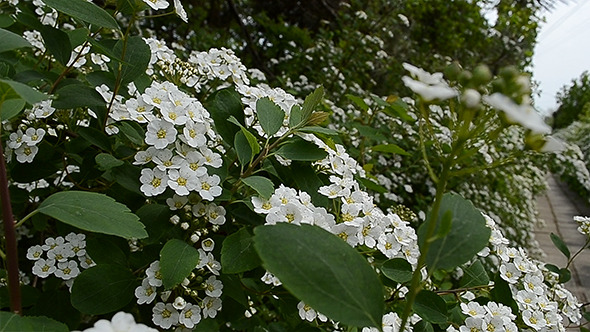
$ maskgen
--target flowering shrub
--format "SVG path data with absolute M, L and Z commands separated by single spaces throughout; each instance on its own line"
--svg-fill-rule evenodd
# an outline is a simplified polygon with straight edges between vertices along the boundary
M 526 139 L 530 148 L 547 148 L 547 128 L 528 107 L 524 82 L 510 72 L 499 78 L 486 77 L 462 86 L 449 84 L 440 73 L 432 74 L 408 64 L 404 83 L 419 96 L 404 103 L 374 98 L 379 107 L 397 112 L 399 120 L 417 122 L 420 157 L 428 169 L 429 182 L 424 182 L 434 197 L 430 209 L 417 205 L 424 216 L 419 227 L 407 201 L 407 208 L 383 209 L 369 190 L 382 190 L 380 201 L 395 200 L 395 187 L 380 186 L 339 140 L 337 131 L 324 125 L 330 115 L 323 99 L 323 87 L 318 87 L 302 101 L 279 88 L 252 84 L 250 74 L 230 49 L 216 49 L 179 56 L 160 39 L 141 37 L 134 27 L 149 8 L 162 11 L 171 5 L 166 1 L 118 1 L 103 8 L 84 0 L 5 1 L 0 6 L 8 19 L 0 32 L 3 41 L 0 113 L 8 163 L 0 168 L 5 246 L 0 255 L 6 262 L 7 286 L 0 289 L 8 295 L 10 312 L 0 312 L 2 330 L 188 330 L 294 330 L 311 328 L 340 331 L 358 328 L 364 331 L 530 329 L 540 331 L 559 329 L 582 318 L 578 302 L 563 286 L 568 269 L 542 265 L 530 259 L 523 249 L 511 246 L 495 223 L 465 198 L 448 190 L 450 182 L 487 168 L 477 159 L 466 161 L 480 150 L 484 160 L 495 153 L 486 151 L 487 142 L 502 136 L 507 144 L 522 144 L 512 136 Z M 402 148 L 392 143 L 371 148 L 376 152 L 407 154 Z M 523 146 L 506 147 L 506 158 L 526 153 Z M 181 2 L 174 1 L 174 13 L 187 20 Z M 19 281 L 19 268 L 35 277 Z M 511 123 L 526 127 L 514 135 Z M 17 253 L 15 228 L 22 234 Z M 364 101 L 351 97 L 366 112 Z M 373 134 L 369 126 L 355 128 Z M 498 267 L 487 272 L 484 264 Z

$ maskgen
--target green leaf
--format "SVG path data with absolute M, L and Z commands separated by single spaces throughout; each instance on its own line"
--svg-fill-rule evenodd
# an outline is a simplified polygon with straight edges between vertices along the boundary
M 256 100 L 256 110 L 258 119 L 261 126 L 264 132 L 270 137 L 277 133 L 281 127 L 285 118 L 285 114 L 283 110 L 276 104 L 267 97 Z
M 571 280 L 571 272 L 566 268 L 561 268 L 559 271 L 559 283 L 565 283 Z
M 212 118 L 214 121 L 217 132 L 219 133 L 226 143 L 231 144 L 233 143 L 235 134 L 241 129 L 227 120 L 232 116 L 237 119 L 242 120 L 238 122 L 243 125 L 244 123 L 244 117 L 242 104 L 240 95 L 232 89 L 227 88 L 216 92 L 209 98 L 205 104 L 205 106 L 210 113 Z
M 97 26 L 106 28 L 119 29 L 118 25 L 114 18 L 107 12 L 103 9 L 90 2 L 83 0 L 44 0 L 46 5 L 55 9 L 58 11 L 83 21 Z
M 413 273 L 411 264 L 402 258 L 394 258 L 388 260 L 384 262 L 381 268 L 381 272 L 388 278 L 399 283 L 404 283 L 410 281 L 412 278 Z
M 385 193 L 389 192 L 388 189 L 376 183 L 370 179 L 369 178 L 365 178 L 359 177 L 358 180 L 360 182 L 368 189 L 378 193 Z
M 179 239 L 170 239 L 164 246 L 160 252 L 160 269 L 163 285 L 167 290 L 182 282 L 184 278 L 188 277 L 199 261 L 199 255 L 198 250 Z
M 434 329 L 432 325 L 428 322 L 424 320 L 421 320 L 415 324 L 412 331 L 415 332 L 434 332 Z
M 96 315 L 109 313 L 122 308 L 130 302 L 134 297 L 134 291 L 136 284 L 136 277 L 127 269 L 119 265 L 101 264 L 87 269 L 77 276 L 72 287 L 71 298 L 71 302 L 74 307 L 81 312 L 87 314 Z
M 252 152 L 252 157 L 260 152 L 260 146 L 255 136 L 250 132 L 242 125 L 241 125 L 235 117 L 231 116 L 226 120 L 238 126 L 245 137 L 250 147 Z
M 64 191 L 53 194 L 43 201 L 37 211 L 42 213 L 72 226 L 88 231 L 101 233 L 119 236 L 125 238 L 146 238 L 148 235 L 138 217 L 134 214 L 124 205 L 117 202 L 110 197 L 99 193 L 76 191 Z
M 318 134 L 322 134 L 332 136 L 336 136 L 339 134 L 338 131 L 322 127 L 316 126 L 307 126 L 309 127 L 304 127 L 300 129 L 299 128 L 299 132 L 311 133 Z
M 45 27 L 41 30 L 41 34 L 45 43 L 47 49 L 55 58 L 59 62 L 63 65 L 66 66 L 68 63 L 72 54 L 72 46 L 69 37 L 67 33 L 59 29 L 54 28 L 50 26 L 43 26 Z
M 72 109 L 80 107 L 106 106 L 105 100 L 102 97 L 97 91 L 90 87 L 82 84 L 70 84 L 61 88 L 56 91 L 57 97 L 52 103 L 52 106 L 58 109 Z
M 462 278 L 460 283 L 461 287 L 466 288 L 478 286 L 483 286 L 488 285 L 490 280 L 488 275 L 481 261 L 477 260 L 468 267 L 463 269 L 464 274 Z
M 15 21 L 12 16 L 7 13 L 3 13 L 5 14 L 0 14 L 0 28 L 5 28 L 11 26 Z
M 553 264 L 545 264 L 545 268 L 548 270 L 557 274 L 559 274 L 560 270 L 561 269 L 557 266 Z
M 307 121 L 311 115 L 313 111 L 322 100 L 324 95 L 324 90 L 323 86 L 319 86 L 315 91 L 310 94 L 306 97 L 302 106 L 302 120 Z
M 298 105 L 293 105 L 290 111 L 289 118 L 289 128 L 294 128 L 301 124 L 303 120 L 303 116 L 301 107 Z
M 97 164 L 99 169 L 105 171 L 110 169 L 116 167 L 123 165 L 124 163 L 123 161 L 116 158 L 110 154 L 106 153 L 101 153 L 95 156 L 95 160 Z
M 569 249 L 563 240 L 557 235 L 551 232 L 550 237 L 551 239 L 556 248 L 558 249 L 569 259 L 571 255 Z
M 36 90 L 29 86 L 19 82 L 8 80 L 0 79 L 0 100 L 3 100 L 17 98 L 17 96 L 23 99 L 28 103 L 32 105 L 38 102 L 48 99 L 48 96 Z M 8 92 L 14 97 L 10 98 L 3 98 Z
M 111 151 L 111 146 L 109 138 L 104 132 L 93 127 L 80 127 L 77 129 L 77 133 L 88 142 L 105 151 Z
M 451 269 L 468 261 L 487 245 L 492 231 L 487 226 L 484 218 L 479 210 L 475 208 L 471 202 L 456 194 L 447 193 L 443 196 L 438 215 L 435 221 L 437 224 L 434 238 L 426 239 L 426 232 L 429 222 L 422 225 L 418 230 L 418 238 L 420 247 L 423 248 L 425 241 L 432 241 L 427 256 L 427 264 L 430 269 Z M 441 227 L 443 216 L 450 212 L 452 217 L 451 228 L 445 237 L 435 236 L 441 231 Z
M 101 235 L 103 236 L 88 236 L 86 239 L 86 252 L 97 265 L 108 264 L 115 264 L 123 266 L 127 266 L 127 256 L 119 246 L 112 240 L 117 238 L 110 238 L 107 236 Z
M 421 290 L 416 296 L 416 298 L 412 308 L 415 312 L 417 314 L 426 321 L 432 323 L 443 323 L 447 322 L 447 310 L 445 301 L 439 296 L 435 293 L 431 291 L 425 290 Z
M 279 148 L 275 153 L 280 156 L 286 159 L 292 160 L 305 161 L 315 161 L 323 159 L 327 156 L 327 152 L 320 148 L 312 142 L 307 141 L 300 138 L 295 138 L 288 141 Z
M 360 108 L 364 111 L 366 111 L 370 108 L 369 107 L 363 99 L 357 96 L 356 96 L 349 94 L 344 95 Z
M 307 225 L 298 226 L 284 223 L 273 225 L 255 227 L 255 247 L 263 263 L 264 267 L 280 279 L 284 287 L 295 296 L 316 310 L 343 324 L 362 327 L 367 326 L 381 327 L 381 322 L 384 306 L 384 295 L 383 288 L 376 274 L 363 256 L 336 236 L 317 226 Z
M 136 36 L 128 38 L 126 48 L 124 49 L 125 42 L 123 40 L 119 40 L 115 45 L 113 52 L 117 58 L 122 60 L 120 69 L 118 65 L 118 61 L 112 61 L 116 68 L 115 72 L 118 73 L 119 69 L 121 70 L 121 84 L 126 84 L 133 81 L 137 78 L 144 74 L 148 66 L 151 56 L 151 51 L 149 46 L 145 42 L 142 37 Z
M 18 98 L 16 99 L 9 99 L 2 102 L 0 100 L 0 121 L 8 120 L 18 115 L 24 108 L 26 103 L 23 99 Z
M 234 147 L 239 161 L 242 166 L 247 166 L 253 159 L 252 149 L 251 148 L 247 138 L 241 130 L 236 133 L 234 140 Z
M 33 47 L 27 40 L 20 36 L 10 31 L 0 28 L 0 40 L 2 40 L 2 43 L 0 43 L 0 53 L 24 47 Z
M 121 121 L 117 124 L 119 129 L 123 135 L 129 139 L 134 145 L 142 146 L 144 143 L 145 132 L 139 123 L 132 121 Z
M 404 155 L 409 156 L 410 154 L 396 144 L 383 144 L 379 145 L 376 145 L 372 147 L 371 148 L 372 151 L 377 152 L 383 152 L 395 154 Z
M 256 191 L 261 197 L 265 199 L 269 199 L 274 192 L 274 186 L 271 180 L 265 177 L 259 176 L 251 176 L 246 178 L 242 179 L 242 182 L 250 187 Z
M 21 331 L 48 331 L 65 332 L 69 331 L 68 326 L 62 323 L 47 317 L 41 316 L 32 317 L 26 316 L 22 316 L 9 312 L 0 311 L 0 332 Z
M 238 231 L 226 237 L 222 244 L 221 255 L 221 260 L 222 272 L 225 274 L 234 274 L 248 271 L 261 265 L 260 259 L 254 247 L 254 238 L 250 230 L 244 227 Z

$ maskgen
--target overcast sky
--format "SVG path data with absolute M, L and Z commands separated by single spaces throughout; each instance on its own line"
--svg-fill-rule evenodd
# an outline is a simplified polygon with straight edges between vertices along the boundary
M 546 14 L 547 22 L 542 25 L 533 59 L 533 79 L 540 83 L 541 97 L 536 97 L 535 104 L 539 110 L 545 113 L 550 113 L 557 108 L 556 94 L 562 86 L 570 84 L 572 80 L 579 77 L 584 70 L 590 71 L 590 0 L 568 0 L 566 4 L 558 3 L 555 9 Z

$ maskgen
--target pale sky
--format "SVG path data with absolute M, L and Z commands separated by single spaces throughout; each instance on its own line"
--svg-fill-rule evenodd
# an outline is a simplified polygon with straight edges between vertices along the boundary
M 557 109 L 556 94 L 564 85 L 570 85 L 572 80 L 578 78 L 584 70 L 590 71 L 590 0 L 568 0 L 566 4 L 558 2 L 554 10 L 546 14 L 547 22 L 542 25 L 533 57 L 533 79 L 539 83 L 541 93 L 540 97 L 535 97 L 535 106 L 543 113 L 548 114 Z

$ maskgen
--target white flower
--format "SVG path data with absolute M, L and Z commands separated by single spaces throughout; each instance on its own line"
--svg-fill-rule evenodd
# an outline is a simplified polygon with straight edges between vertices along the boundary
M 486 311 L 485 308 L 478 303 L 476 302 L 470 302 L 468 303 L 461 303 L 460 306 L 463 313 L 471 317 L 482 318 L 486 315 Z
M 155 286 L 150 285 L 149 280 L 147 277 L 142 280 L 142 284 L 135 289 L 135 295 L 137 299 L 137 303 L 140 304 L 148 304 L 152 302 L 155 298 L 156 294 L 157 294 Z
M 158 149 L 163 149 L 176 140 L 177 132 L 173 124 L 164 120 L 156 119 L 148 123 L 147 130 L 145 140 L 146 144 L 151 145 Z
M 210 276 L 205 282 L 205 292 L 208 296 L 213 297 L 220 297 L 222 293 L 223 285 L 221 281 L 215 278 L 217 277 L 213 276 Z
M 538 331 L 545 327 L 547 325 L 542 311 L 532 311 L 527 309 L 522 312 L 522 318 L 526 325 L 527 325 L 533 328 Z
M 32 269 L 33 274 L 34 274 L 40 277 L 45 278 L 53 273 L 58 269 L 55 265 L 56 261 L 53 259 L 48 259 L 46 260 L 42 258 L 36 260 L 34 265 Z
M 58 262 L 57 265 L 57 270 L 55 271 L 55 275 L 60 278 L 64 280 L 68 280 L 74 278 L 80 274 L 80 269 L 79 271 L 78 265 L 76 261 L 67 261 L 65 262 Z
M 23 143 L 20 147 L 14 150 L 18 162 L 23 163 L 31 163 L 34 159 L 34 158 L 38 151 L 38 147 L 36 146 L 29 146 Z
M 114 315 L 110 321 L 102 319 L 96 322 L 93 327 L 83 330 L 83 332 L 157 332 L 157 330 L 149 327 L 143 324 L 136 323 L 134 319 L 133 315 L 123 312 L 119 312 Z
M 457 91 L 450 87 L 445 83 L 441 83 L 434 85 L 430 85 L 417 80 L 415 80 L 407 76 L 403 76 L 402 80 L 406 86 L 414 92 L 422 97 L 425 101 L 440 100 L 445 100 L 454 97 L 458 95 Z
M 188 196 L 180 196 L 174 193 L 173 197 L 169 198 L 166 199 L 166 202 L 169 207 L 172 211 L 178 210 L 184 207 L 188 202 Z
M 135 155 L 133 164 L 136 165 L 142 165 L 151 162 L 159 150 L 152 146 L 151 146 L 146 149 L 146 150 L 142 151 L 138 151 Z
M 300 318 L 303 320 L 306 320 L 311 322 L 317 318 L 323 322 L 327 321 L 327 317 L 324 315 L 315 311 L 314 309 L 307 305 L 302 301 L 300 301 L 297 306 Z
M 224 207 L 223 206 L 219 206 L 213 203 L 207 205 L 205 212 L 208 222 L 214 225 L 222 225 L 224 224 L 226 220 L 225 215 L 226 215 L 226 211 Z M 193 212 L 194 214 L 194 209 Z
M 52 101 L 50 100 L 45 100 L 33 105 L 32 111 L 37 119 L 46 118 L 53 114 L 54 113 L 56 109 L 51 106 Z
M 152 309 L 152 314 L 153 312 L 152 319 L 153 323 L 165 329 L 169 328 L 173 325 L 177 324 L 179 320 L 179 315 L 178 311 L 174 308 L 172 304 L 168 303 L 165 304 L 159 301 Z
M 80 260 L 80 265 L 81 267 L 86 269 L 96 265 L 96 263 L 87 255 L 83 255 L 85 256 L 78 256 L 79 262 Z
M 23 143 L 23 139 L 24 133 L 19 128 L 17 131 L 12 133 L 9 135 L 9 139 L 7 143 L 7 146 L 11 149 L 16 149 L 20 147 Z
M 477 90 L 473 89 L 466 89 L 463 93 L 461 97 L 462 100 L 468 108 L 476 108 L 480 103 L 481 99 L 481 95 Z
M 164 0 L 142 0 L 147 4 L 154 10 L 162 9 L 166 9 L 169 5 L 168 1 Z
M 174 169 L 169 170 L 168 175 L 168 186 L 175 191 L 177 195 L 182 196 L 187 196 L 192 191 L 197 189 L 198 179 L 190 169 L 186 168 L 181 168 L 180 170 Z
M 222 166 L 223 161 L 220 155 L 214 152 L 207 148 L 200 148 L 200 152 L 203 156 L 205 159 L 205 164 L 211 166 L 215 168 L 218 168 Z
M 261 281 L 262 281 L 266 284 L 277 286 L 279 286 L 282 284 L 280 280 L 270 272 L 266 271 L 266 272 L 261 279 Z
M 27 250 L 27 252 L 26 257 L 30 260 L 39 260 L 44 252 L 41 246 L 40 245 L 36 245 L 31 247 Z
M 150 264 L 149 268 L 145 271 L 147 276 L 148 282 L 151 286 L 157 287 L 162 286 L 162 277 L 160 271 L 159 261 L 157 260 Z
M 203 299 L 202 306 L 201 304 L 202 310 L 203 318 L 214 318 L 217 314 L 217 312 L 221 310 L 222 302 L 220 298 L 207 296 Z
M 201 311 L 200 307 L 191 303 L 187 303 L 187 304 L 181 312 L 179 316 L 179 323 L 190 329 L 194 328 L 201 320 Z
M 168 177 L 165 172 L 157 168 L 152 169 L 142 169 L 140 179 L 141 184 L 140 190 L 147 196 L 155 196 L 163 193 L 166 189 L 168 182 Z
M 29 146 L 34 146 L 38 144 L 42 139 L 46 132 L 44 129 L 40 128 L 34 129 L 36 128 L 27 128 L 24 135 L 23 136 L 23 141 Z
M 400 252 L 401 246 L 392 233 L 383 233 L 379 235 L 377 247 L 385 256 L 389 258 L 393 258 Z
M 551 127 L 545 123 L 540 115 L 536 112 L 532 106 L 527 104 L 519 105 L 515 103 L 512 99 L 500 93 L 493 93 L 492 95 L 484 96 L 483 99 L 486 103 L 495 108 L 504 112 L 508 120 L 519 124 L 535 133 L 543 134 L 547 134 L 551 132 Z
M 207 143 L 207 139 L 205 135 L 207 129 L 205 125 L 201 123 L 197 123 L 190 120 L 186 122 L 186 123 L 183 129 L 184 141 L 190 146 L 195 148 L 204 147 Z
M 197 178 L 196 189 L 194 189 L 198 192 L 202 199 L 209 201 L 213 201 L 215 197 L 220 196 L 222 192 L 222 188 L 219 186 L 220 180 L 219 176 L 215 175 L 204 175 L 204 176 Z
M 518 280 L 522 273 L 521 272 L 513 263 L 508 263 L 506 264 L 502 264 L 500 267 L 499 272 L 500 270 L 500 275 L 503 279 L 512 284 L 515 284 Z

